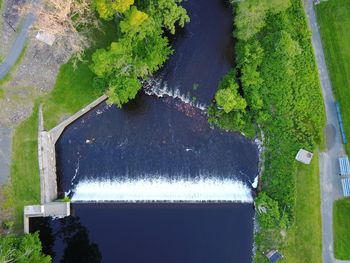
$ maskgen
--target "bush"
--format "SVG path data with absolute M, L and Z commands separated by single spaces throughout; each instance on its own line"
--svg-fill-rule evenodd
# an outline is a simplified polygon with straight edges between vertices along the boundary
M 8 262 L 25 263 L 29 262 L 34 263 L 47 263 L 51 262 L 51 257 L 47 256 L 42 253 L 42 248 L 38 233 L 33 234 L 28 234 L 21 236 L 5 235 L 7 236 L 0 236 L 0 262 Z
M 278 202 L 269 197 L 266 193 L 262 192 L 261 192 L 255 200 L 255 206 L 257 210 L 258 214 L 258 218 L 257 218 L 260 226 L 267 229 L 284 228 L 286 227 L 287 218 L 284 215 L 282 211 L 282 214 L 278 205 Z

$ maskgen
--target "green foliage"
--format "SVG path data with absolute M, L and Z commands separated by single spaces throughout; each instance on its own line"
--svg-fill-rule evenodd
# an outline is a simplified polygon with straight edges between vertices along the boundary
M 262 61 L 264 53 L 262 47 L 258 41 L 252 41 L 252 43 L 248 43 L 244 45 L 237 45 L 237 48 L 239 56 L 237 58 L 237 67 L 240 68 L 241 75 L 240 79 L 242 84 L 244 96 L 249 106 L 251 111 L 257 111 L 263 108 L 263 100 L 261 96 L 261 86 L 263 82 L 262 78 L 260 76 L 259 67 Z
M 233 111 L 226 113 L 222 110 L 218 109 L 215 105 L 208 106 L 208 121 L 210 125 L 219 127 L 222 129 L 230 131 L 239 131 L 243 133 L 246 137 L 250 138 L 254 138 L 255 134 L 255 129 L 249 115 L 239 111 Z
M 106 20 L 111 20 L 116 13 L 123 13 L 129 9 L 132 4 L 133 6 L 134 0 L 112 0 L 114 1 L 108 0 L 93 0 L 93 3 L 95 8 L 99 14 L 101 18 L 105 19 Z
M 0 236 L 0 262 L 8 262 L 25 263 L 29 262 L 34 263 L 47 263 L 51 262 L 51 257 L 42 254 L 42 248 L 38 233 L 33 234 L 28 234 L 21 236 L 17 237 L 12 235 Z
M 295 179 L 296 167 L 294 161 L 295 154 L 300 147 L 312 150 L 321 139 L 322 128 L 324 124 L 324 118 L 323 105 L 316 68 L 302 5 L 298 2 L 276 4 L 271 2 L 261 1 L 260 3 L 265 11 L 264 26 L 250 35 L 249 41 L 239 40 L 236 47 L 237 59 L 237 70 L 240 74 L 240 82 L 244 98 L 247 103 L 247 113 L 253 121 L 263 128 L 266 139 L 265 143 L 266 147 L 266 171 L 262 177 L 264 189 L 270 197 L 277 201 L 280 207 L 284 209 L 291 221 L 293 217 L 293 209 L 295 202 Z M 238 3 L 238 10 L 248 12 L 256 4 L 256 0 L 249 0 Z M 242 18 L 238 13 L 235 19 L 238 33 L 245 33 L 246 29 L 239 24 Z
M 286 217 L 281 212 L 279 207 L 278 202 L 269 197 L 266 193 L 262 192 L 261 192 L 255 200 L 255 204 L 257 208 L 258 214 L 258 221 L 260 226 L 267 229 L 278 228 L 284 228 L 286 225 Z
M 12 220 L 5 220 L 2 222 L 2 226 L 5 230 L 10 231 L 11 231 L 11 230 L 13 227 L 15 222 Z
M 266 18 L 269 12 L 274 13 L 278 13 L 283 11 L 287 9 L 290 5 L 290 0 L 246 0 L 239 3 L 237 7 L 237 12 L 235 22 L 237 29 L 236 35 L 238 39 L 244 40 L 248 40 L 260 31 L 266 24 Z M 231 0 L 231 3 L 237 2 L 235 0 Z
M 190 19 L 185 9 L 179 5 L 183 0 L 151 0 L 149 6 L 147 10 L 151 16 L 158 20 L 160 24 L 162 24 L 171 34 L 175 34 L 175 26 L 177 23 L 180 27 L 184 27 L 185 23 L 189 23 Z
M 264 144 L 265 148 L 264 157 L 265 170 L 262 176 L 262 191 L 256 199 L 269 207 L 270 213 L 264 214 L 260 213 L 257 218 L 261 226 L 260 232 L 257 236 L 257 255 L 270 246 L 277 246 L 286 241 L 279 234 L 281 228 L 292 226 L 295 219 L 296 189 L 296 181 L 297 167 L 294 157 L 298 150 L 302 148 L 312 151 L 322 139 L 322 132 L 325 121 L 323 104 L 315 62 L 303 6 L 301 1 L 259 0 L 247 0 L 238 2 L 236 10 L 235 24 L 236 28 L 235 35 L 238 39 L 236 46 L 236 68 L 239 86 L 232 90 L 230 95 L 226 92 L 221 92 L 219 87 L 216 103 L 221 106 L 222 110 L 214 105 L 208 109 L 209 122 L 225 129 L 236 130 L 243 132 L 254 123 L 263 130 L 265 137 Z M 232 111 L 232 98 L 237 94 L 241 94 L 247 105 L 246 110 Z
M 108 87 L 107 94 L 109 98 L 109 102 L 114 103 L 119 107 L 120 107 L 131 99 L 134 99 L 138 91 L 141 87 L 141 83 L 136 78 L 121 76 L 120 77 L 114 78 L 109 81 L 109 85 Z
M 238 89 L 239 87 L 235 80 L 235 71 L 230 71 L 222 80 L 219 85 L 219 88 L 215 95 L 215 98 L 217 105 L 223 109 L 225 113 L 228 113 L 234 110 L 243 110 L 245 109 L 247 105 L 245 99 L 241 97 L 238 93 Z
M 265 22 L 266 10 L 264 3 L 264 1 L 256 0 L 252 0 L 250 1 L 243 1 L 238 4 L 236 17 L 235 22 L 237 29 L 236 35 L 238 39 L 247 40 L 259 32 L 261 28 L 265 26 Z
M 61 200 L 64 202 L 69 202 L 72 200 L 67 196 L 66 196 Z
M 144 4 L 144 10 L 139 10 L 136 6 L 132 6 L 129 10 L 125 12 L 124 16 L 119 23 L 121 34 L 117 41 L 112 43 L 108 49 L 100 49 L 95 52 L 92 57 L 93 63 L 90 68 L 97 76 L 94 82 L 97 87 L 107 89 L 107 93 L 109 97 L 109 102 L 114 103 L 120 108 L 123 104 L 134 98 L 141 87 L 141 80 L 149 76 L 160 68 L 172 52 L 167 38 L 163 36 L 163 28 L 167 28 L 172 32 L 177 22 L 182 26 L 188 21 L 186 12 L 183 8 L 177 5 L 178 1 L 160 1 L 150 1 Z M 169 14 L 164 17 L 164 14 Z

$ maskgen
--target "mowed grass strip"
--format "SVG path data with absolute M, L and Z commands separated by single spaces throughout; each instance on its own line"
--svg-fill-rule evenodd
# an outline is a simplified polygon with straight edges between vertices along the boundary
M 350 0 L 332 0 L 330 1 L 326 1 L 316 6 L 317 19 L 319 24 L 327 65 L 336 99 L 339 101 L 347 139 L 350 142 L 350 32 Z M 350 154 L 350 144 L 349 142 L 346 146 L 347 153 Z
M 334 242 L 334 251 L 336 259 L 346 260 L 350 260 L 350 198 L 344 198 L 346 199 L 335 200 L 333 207 L 333 220 Z
M 23 229 L 23 208 L 25 205 L 38 204 L 40 203 L 40 184 L 38 158 L 38 142 L 37 138 L 38 132 L 38 106 L 37 103 L 34 107 L 33 113 L 30 118 L 29 118 L 18 126 L 15 131 L 13 137 L 13 145 L 10 182 L 6 185 L 4 189 L 6 200 L 3 208 L 13 210 L 15 217 L 15 227 L 17 231 Z
M 296 186 L 296 197 L 295 218 L 295 222 L 292 228 L 288 232 L 287 248 L 283 251 L 286 262 L 294 263 L 315 262 L 322 262 L 322 231 L 321 216 L 320 197 L 319 162 L 317 153 L 315 153 L 312 162 L 309 166 L 300 164 L 298 168 Z

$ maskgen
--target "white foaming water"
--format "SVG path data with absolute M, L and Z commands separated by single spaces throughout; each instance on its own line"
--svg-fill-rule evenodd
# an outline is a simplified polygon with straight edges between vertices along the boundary
M 206 105 L 201 103 L 195 102 L 192 100 L 190 96 L 186 96 L 185 94 L 181 94 L 181 91 L 177 88 L 173 89 L 169 89 L 167 85 L 161 86 L 161 82 L 160 81 L 155 79 L 152 79 L 143 85 L 145 86 L 144 90 L 147 95 L 154 95 L 158 97 L 162 97 L 167 96 L 172 97 L 172 98 L 181 100 L 182 102 L 190 105 L 203 111 L 206 111 L 207 107 Z
M 252 187 L 255 188 L 257 188 L 258 184 L 259 177 L 257 176 L 256 176 L 253 183 L 252 182 Z
M 253 201 L 250 188 L 242 182 L 232 179 L 209 178 L 201 179 L 180 179 L 172 180 L 165 178 L 148 179 L 145 178 L 141 179 L 111 180 L 96 181 L 98 180 L 86 180 L 78 183 L 73 193 L 72 202 L 87 201 L 104 201 L 127 202 L 133 203 L 136 202 L 225 202 L 231 202 L 252 203 Z

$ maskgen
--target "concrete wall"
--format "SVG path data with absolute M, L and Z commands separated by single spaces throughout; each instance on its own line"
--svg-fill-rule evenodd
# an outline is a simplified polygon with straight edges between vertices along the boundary
M 42 108 L 40 104 L 39 111 L 38 136 L 38 155 L 39 165 L 41 205 L 24 206 L 24 233 L 29 233 L 29 218 L 34 217 L 44 217 L 48 216 L 55 217 L 64 217 L 70 215 L 70 202 L 52 202 L 57 199 L 57 185 L 56 162 L 55 145 L 65 128 L 73 122 L 107 99 L 107 96 L 103 95 L 55 127 L 49 131 L 44 131 L 44 124 Z
M 29 219 L 35 217 L 49 217 L 60 218 L 65 217 L 70 215 L 70 202 L 51 202 L 41 205 L 35 205 L 25 206 L 24 209 L 24 233 L 29 233 Z
M 103 95 L 67 119 L 65 120 L 49 131 L 44 131 L 44 125 L 42 109 L 40 105 L 39 112 L 38 141 L 38 149 L 39 165 L 40 175 L 41 197 L 41 204 L 49 203 L 57 199 L 57 185 L 56 164 L 55 145 L 57 141 L 66 127 L 89 111 L 103 102 L 107 99 L 107 96 Z

